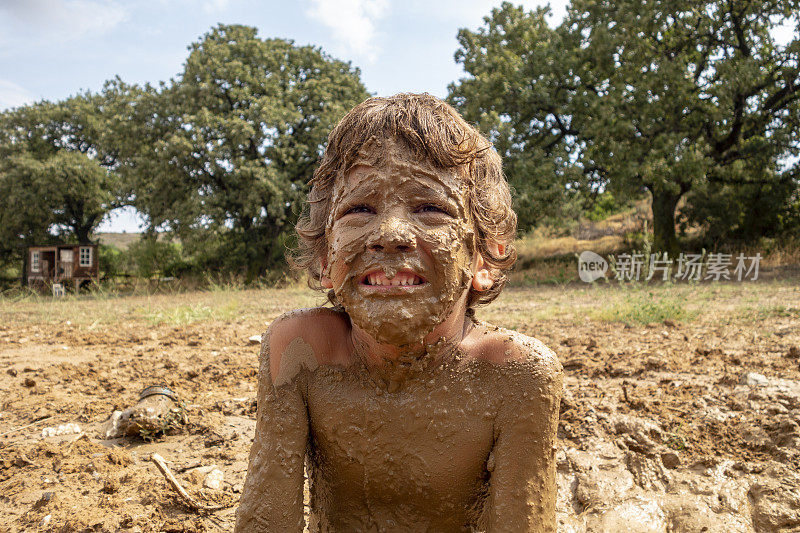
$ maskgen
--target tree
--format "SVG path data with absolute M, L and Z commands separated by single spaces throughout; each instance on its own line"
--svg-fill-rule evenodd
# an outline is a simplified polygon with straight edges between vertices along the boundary
M 221 266 L 245 269 L 249 280 L 283 259 L 284 242 L 305 197 L 306 185 L 320 156 L 328 132 L 348 109 L 368 96 L 359 79 L 359 71 L 309 46 L 295 46 L 290 40 L 258 38 L 255 27 L 219 25 L 192 46 L 181 77 L 162 88 L 146 121 L 161 136 L 165 128 L 169 131 L 151 144 L 157 162 L 149 164 L 146 195 L 139 191 L 135 203 L 148 216 L 150 225 L 174 230 L 189 250 L 218 242 Z
M 15 109 L 0 115 L 0 238 L 9 254 L 9 260 L 18 260 L 24 246 L 45 242 L 59 236 L 82 242 L 90 242 L 92 232 L 108 211 L 119 205 L 119 183 L 113 170 L 114 157 L 100 149 L 100 139 L 106 134 L 107 124 L 99 112 L 96 96 L 87 93 L 54 103 L 45 101 Z
M 777 25 L 789 23 L 800 8 L 799 0 L 710 0 L 703 2 L 684 0 L 574 0 L 562 25 L 556 30 L 558 46 L 547 46 L 532 38 L 547 32 L 531 33 L 509 29 L 541 27 L 541 14 L 515 12 L 512 27 L 497 15 L 514 10 L 506 3 L 486 21 L 487 27 L 478 33 L 474 41 L 462 40 L 463 51 L 487 63 L 483 70 L 490 71 L 514 60 L 524 64 L 528 92 L 545 94 L 530 105 L 527 99 L 510 102 L 515 114 L 532 116 L 534 126 L 545 122 L 546 128 L 524 127 L 523 138 L 541 143 L 553 135 L 572 145 L 571 163 L 591 180 L 622 194 L 648 189 L 652 196 L 655 248 L 676 252 L 675 213 L 679 200 L 696 186 L 706 183 L 745 184 L 768 183 L 781 178 L 774 170 L 779 159 L 798 155 L 800 127 L 800 34 L 784 46 L 776 43 L 772 32 Z M 502 99 L 479 71 L 470 82 L 491 92 L 486 98 Z M 520 50 L 545 48 L 541 56 L 521 55 Z M 490 56 L 485 41 L 491 37 L 496 49 Z M 558 104 L 548 113 L 547 97 Z
M 570 198 L 578 198 L 590 191 L 591 175 L 576 171 L 573 163 L 574 137 L 568 105 L 570 101 L 570 86 L 564 82 L 568 75 L 570 64 L 563 55 L 563 36 L 548 26 L 546 19 L 548 8 L 540 8 L 531 12 L 505 2 L 484 19 L 486 25 L 475 32 L 463 29 L 458 32 L 459 47 L 454 58 L 470 76 L 449 85 L 449 100 L 467 120 L 474 122 L 487 134 L 504 160 L 506 175 L 514 191 L 515 205 L 521 230 L 529 229 L 548 217 L 563 215 Z

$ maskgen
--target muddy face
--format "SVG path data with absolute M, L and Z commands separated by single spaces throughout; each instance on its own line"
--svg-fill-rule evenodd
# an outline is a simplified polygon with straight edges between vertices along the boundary
M 471 269 L 474 247 L 474 233 L 466 205 L 466 189 L 456 169 L 438 169 L 429 162 L 418 158 L 399 140 L 373 140 L 363 149 L 357 162 L 335 186 L 332 212 L 328 224 L 328 274 L 339 302 L 344 306 L 353 322 L 379 342 L 400 347 L 419 343 L 453 311 L 455 304 L 468 288 L 473 274 Z

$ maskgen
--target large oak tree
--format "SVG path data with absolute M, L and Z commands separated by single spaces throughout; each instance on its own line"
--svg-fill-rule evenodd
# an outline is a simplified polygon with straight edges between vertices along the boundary
M 108 212 L 124 202 L 120 181 L 113 169 L 116 163 L 114 156 L 103 149 L 103 140 L 109 129 L 109 124 L 100 110 L 99 96 L 87 94 L 81 94 L 56 103 L 45 101 L 13 109 L 0 115 L 0 241 L 5 261 L 18 261 L 25 246 L 43 243 L 58 237 L 83 243 L 91 241 L 92 232 Z
M 155 160 L 148 163 L 137 193 L 136 206 L 148 216 L 151 226 L 174 230 L 189 249 L 214 248 L 220 267 L 244 269 L 250 279 L 282 260 L 287 237 L 305 198 L 306 185 L 320 156 L 329 131 L 350 108 L 368 96 L 357 70 L 311 46 L 298 46 L 288 40 L 259 38 L 255 27 L 219 25 L 191 46 L 182 74 L 159 91 L 157 100 L 146 94 L 138 94 L 143 105 L 152 109 L 143 119 L 155 136 L 150 142 Z
M 460 48 L 456 56 L 470 76 L 452 89 L 473 119 L 499 118 L 498 132 L 512 125 L 511 145 L 519 147 L 520 158 L 530 157 L 525 146 L 546 147 L 563 160 L 562 152 L 570 153 L 568 165 L 586 175 L 589 181 L 622 193 L 646 189 L 652 193 L 655 247 L 665 250 L 676 251 L 675 212 L 679 200 L 700 183 L 750 184 L 779 179 L 777 161 L 798 155 L 800 130 L 800 31 L 796 28 L 799 0 L 706 0 L 573 0 L 564 22 L 555 31 L 546 28 L 542 11 L 528 13 L 507 3 L 494 10 L 477 32 L 460 31 Z M 784 45 L 775 41 L 776 26 L 794 24 L 793 38 Z M 498 82 L 498 77 L 510 72 L 514 77 L 507 87 Z M 526 176 L 511 176 L 516 181 L 524 181 Z

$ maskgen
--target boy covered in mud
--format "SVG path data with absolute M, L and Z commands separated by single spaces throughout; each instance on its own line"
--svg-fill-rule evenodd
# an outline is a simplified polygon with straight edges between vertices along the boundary
M 371 98 L 353 108 L 332 131 L 323 159 L 312 180 L 308 211 L 299 222 L 300 252 L 294 261 L 307 270 L 318 287 L 328 289 L 333 307 L 298 310 L 273 321 L 261 344 L 256 434 L 237 518 L 236 531 L 301 532 L 305 525 L 311 531 L 351 532 L 476 531 L 506 532 L 555 531 L 555 478 L 554 447 L 561 388 L 561 368 L 553 353 L 538 340 L 476 321 L 472 307 L 495 300 L 516 257 L 512 242 L 517 226 L 499 157 L 489 143 L 447 104 L 429 95 L 400 94 L 389 98 Z M 304 468 L 309 474 L 310 512 L 304 517 Z

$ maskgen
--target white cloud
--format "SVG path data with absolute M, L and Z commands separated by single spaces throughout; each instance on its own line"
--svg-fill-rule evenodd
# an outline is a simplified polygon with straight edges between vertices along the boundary
M 797 15 L 785 19 L 782 23 L 775 26 L 772 31 L 772 36 L 780 46 L 785 46 L 795 39 L 797 39 L 800 34 L 800 22 Z
M 483 17 L 488 16 L 493 8 L 499 8 L 502 0 L 438 0 L 434 2 L 427 0 L 411 0 L 407 6 L 420 16 L 433 17 L 445 21 L 454 22 L 460 27 L 466 27 L 470 29 L 475 29 L 482 24 Z M 521 5 L 527 10 L 533 10 L 539 7 L 544 7 L 549 3 L 551 9 L 550 24 L 555 25 L 559 24 L 564 17 L 569 0 L 514 0 L 513 5 Z
M 311 7 L 306 11 L 307 15 L 316 20 L 330 29 L 334 38 L 342 47 L 345 54 L 354 54 L 365 58 L 369 63 L 377 60 L 378 50 L 375 42 L 376 34 L 376 23 L 388 13 L 389 0 L 311 0 Z
M 10 81 L 0 79 L 0 111 L 13 107 L 24 105 L 33 102 L 35 99 L 34 95 L 26 89 Z
M 74 39 L 90 33 L 104 33 L 116 26 L 126 18 L 128 14 L 126 9 L 116 2 L 112 1 L 86 0 L 3 0 L 0 4 L 0 14 L 6 13 L 18 23 L 13 25 L 11 20 L 7 20 L 7 25 L 17 31 L 24 30 L 30 36 L 50 42 Z
M 203 11 L 207 13 L 213 13 L 222 11 L 229 7 L 230 0 L 205 0 L 203 3 Z

